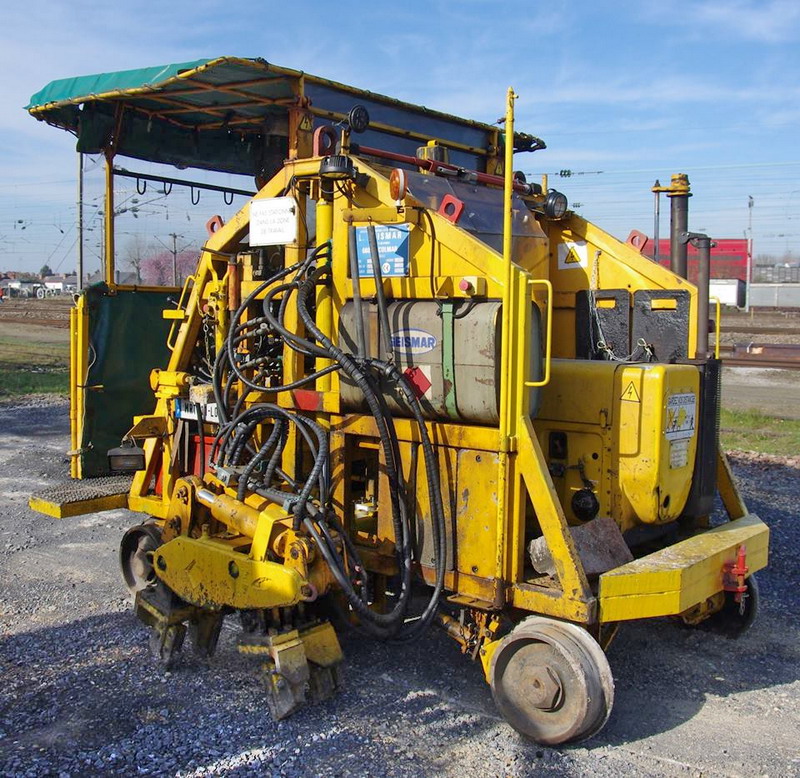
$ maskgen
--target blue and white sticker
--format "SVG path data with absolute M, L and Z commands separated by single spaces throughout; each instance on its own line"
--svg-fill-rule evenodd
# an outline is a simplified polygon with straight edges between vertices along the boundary
M 377 247 L 382 275 L 386 277 L 398 277 L 409 276 L 409 224 L 398 224 L 396 225 L 375 225 Z M 362 278 L 371 277 L 373 273 L 370 248 L 367 229 L 359 226 L 356 232 L 359 273 Z
M 391 342 L 394 349 L 401 350 L 410 355 L 419 355 L 431 352 L 436 348 L 438 341 L 436 337 L 430 333 L 421 329 L 411 328 L 405 328 L 391 333 Z

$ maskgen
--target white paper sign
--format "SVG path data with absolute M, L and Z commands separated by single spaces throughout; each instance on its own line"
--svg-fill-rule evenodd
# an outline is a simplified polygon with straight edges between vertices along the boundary
M 283 245 L 296 241 L 297 237 L 297 204 L 293 197 L 279 197 L 273 198 L 252 200 L 250 207 L 250 246 L 264 246 Z

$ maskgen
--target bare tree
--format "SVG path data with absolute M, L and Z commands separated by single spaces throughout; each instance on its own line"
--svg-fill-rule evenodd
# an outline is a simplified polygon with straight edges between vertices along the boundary
M 142 235 L 137 234 L 130 237 L 125 247 L 124 260 L 128 266 L 132 268 L 136 274 L 137 284 L 142 284 L 142 267 L 144 262 L 152 252 L 152 248 L 147 242 Z

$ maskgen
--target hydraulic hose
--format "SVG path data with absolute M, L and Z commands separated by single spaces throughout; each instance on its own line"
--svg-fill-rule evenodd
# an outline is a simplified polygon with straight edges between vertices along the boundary
M 392 379 L 401 389 L 421 431 L 430 503 L 433 515 L 433 539 L 437 578 L 433 593 L 419 621 L 403 633 L 396 630 L 386 631 L 381 615 L 393 617 L 396 611 L 405 614 L 410 590 L 410 581 L 404 577 L 399 602 L 389 614 L 377 614 L 352 590 L 331 549 L 321 549 L 339 584 L 347 596 L 351 605 L 373 632 L 377 628 L 383 637 L 398 637 L 402 639 L 413 639 L 427 627 L 438 609 L 438 600 L 443 588 L 446 563 L 444 556 L 444 541 L 446 530 L 437 462 L 417 399 L 405 380 L 392 364 L 380 363 L 385 376 Z M 317 327 L 307 308 L 307 299 L 320 278 L 328 269 L 322 268 L 312 273 L 298 291 L 298 310 L 306 328 L 341 366 L 343 370 L 362 390 L 378 425 L 382 444 L 387 462 L 397 460 L 397 453 L 393 443 L 397 437 L 387 435 L 384 412 L 363 373 L 353 361 L 330 341 Z M 410 570 L 410 529 L 405 516 L 395 525 L 396 537 L 400 539 L 399 560 L 403 572 Z M 390 480 L 390 491 L 393 498 L 397 498 L 398 482 L 393 487 Z M 400 509 L 394 518 L 399 518 L 403 512 L 404 501 L 398 501 Z M 306 522 L 310 532 L 314 535 L 313 528 Z
M 237 466 L 247 450 L 252 454 L 240 474 L 237 496 L 241 502 L 250 490 L 284 506 L 294 514 L 294 528 L 305 527 L 365 630 L 382 639 L 413 640 L 429 625 L 437 611 L 446 571 L 445 547 L 446 529 L 438 464 L 417 397 L 393 362 L 387 305 L 382 289 L 374 227 L 369 234 L 387 362 L 368 359 L 361 306 L 357 304 L 358 357 L 342 351 L 317 326 L 309 304 L 317 285 L 324 281 L 330 269 L 314 265 L 329 249 L 329 243 L 321 244 L 308 258 L 260 283 L 239 305 L 231 317 L 224 347 L 217 353 L 211 376 L 221 424 L 211 448 L 212 460 Z M 387 476 L 400 582 L 396 601 L 390 610 L 382 614 L 371 607 L 366 575 L 354 542 L 330 509 L 331 493 L 329 445 L 326 431 L 312 419 L 265 402 L 240 411 L 249 391 L 277 393 L 300 387 L 339 369 L 360 389 L 376 424 Z M 420 431 L 430 507 L 436 579 L 429 602 L 412 625 L 405 624 L 411 600 L 413 563 L 412 532 L 398 443 L 393 420 L 385 404 L 380 377 L 398 387 Z M 333 365 L 277 388 L 257 383 L 271 356 L 257 356 L 262 348 L 274 348 L 273 335 L 304 356 L 332 359 Z M 304 479 L 296 482 L 278 467 L 285 446 L 290 422 L 305 441 L 313 463 Z M 283 322 L 291 298 L 294 294 L 298 312 L 309 338 L 288 331 Z M 250 444 L 256 429 L 269 419 L 274 423 L 266 440 L 255 450 Z M 240 324 L 251 303 L 269 287 L 262 302 L 263 315 Z M 262 335 L 250 360 L 240 361 L 237 351 L 241 344 Z M 359 281 L 354 236 L 351 232 L 350 259 L 355 291 Z M 244 387 L 231 411 L 228 396 L 236 379 Z M 271 486 L 276 474 L 289 490 Z M 256 375 L 250 380 L 243 371 L 256 368 Z M 296 271 L 293 281 L 275 283 Z M 281 295 L 276 311 L 275 301 Z

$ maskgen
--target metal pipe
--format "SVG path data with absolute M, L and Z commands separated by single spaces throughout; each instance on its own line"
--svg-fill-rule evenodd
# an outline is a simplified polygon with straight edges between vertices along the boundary
M 333 185 L 332 181 L 320 180 L 320 196 L 316 203 L 316 243 L 318 248 L 327 242 L 331 242 L 330 254 L 333 254 L 332 240 L 333 236 Z M 316 324 L 326 337 L 333 337 L 333 300 L 331 287 L 325 284 L 317 287 L 316 292 Z M 331 376 L 327 374 L 318 378 L 315 385 L 316 389 L 321 392 L 331 391 Z M 315 370 L 321 371 L 333 364 L 332 359 L 319 357 L 315 361 Z
M 684 279 L 688 278 L 688 250 L 687 243 L 683 240 L 683 236 L 688 230 L 688 199 L 691 195 L 688 177 L 684 174 L 674 174 L 672 178 L 670 188 L 666 195 L 671 199 L 670 265 L 672 272 Z
M 105 179 L 105 199 L 104 232 L 105 239 L 104 254 L 104 274 L 106 284 L 113 289 L 116 285 L 115 270 L 114 205 L 114 182 L 113 151 L 106 150 Z
M 383 288 L 379 254 L 376 233 L 374 224 L 369 224 L 367 228 L 372 268 L 376 287 L 376 295 L 381 329 L 387 360 L 392 361 L 394 357 L 394 353 L 392 344 L 387 304 Z
M 228 263 L 227 294 L 228 312 L 233 313 L 237 311 L 241 303 L 241 290 L 238 257 L 235 255 L 229 258 Z
M 501 367 L 500 376 L 501 384 L 499 418 L 499 434 L 503 450 L 507 452 L 508 438 L 511 433 L 511 403 L 513 392 L 511 385 L 512 348 L 511 329 L 514 323 L 513 312 L 513 298 L 512 239 L 513 139 L 514 117 L 514 102 L 516 95 L 510 86 L 507 93 L 507 106 L 505 122 L 505 162 L 503 228 L 503 255 L 504 277 L 502 308 L 501 353 Z
M 351 276 L 353 291 L 352 297 L 355 311 L 355 321 L 357 341 L 358 355 L 362 359 L 367 356 L 367 351 L 360 286 L 360 275 L 357 251 L 357 245 L 355 227 L 350 225 L 348 229 L 348 237 L 349 257 Z
M 709 337 L 710 276 L 710 249 L 714 244 L 706 234 L 685 232 L 681 236 L 681 240 L 685 249 L 690 241 L 697 250 L 698 254 L 698 268 L 696 284 L 698 290 L 697 305 L 697 337 L 695 358 L 704 359 L 708 357 Z
M 431 159 L 426 159 L 414 156 L 391 152 L 376 148 L 353 144 L 350 149 L 356 154 L 364 154 L 402 163 L 413 165 L 433 173 L 444 171 L 457 173 L 462 171 L 479 183 L 502 187 L 506 184 L 504 177 L 462 168 L 456 165 Z M 514 191 L 524 194 L 535 194 L 533 185 L 514 179 L 513 184 Z

